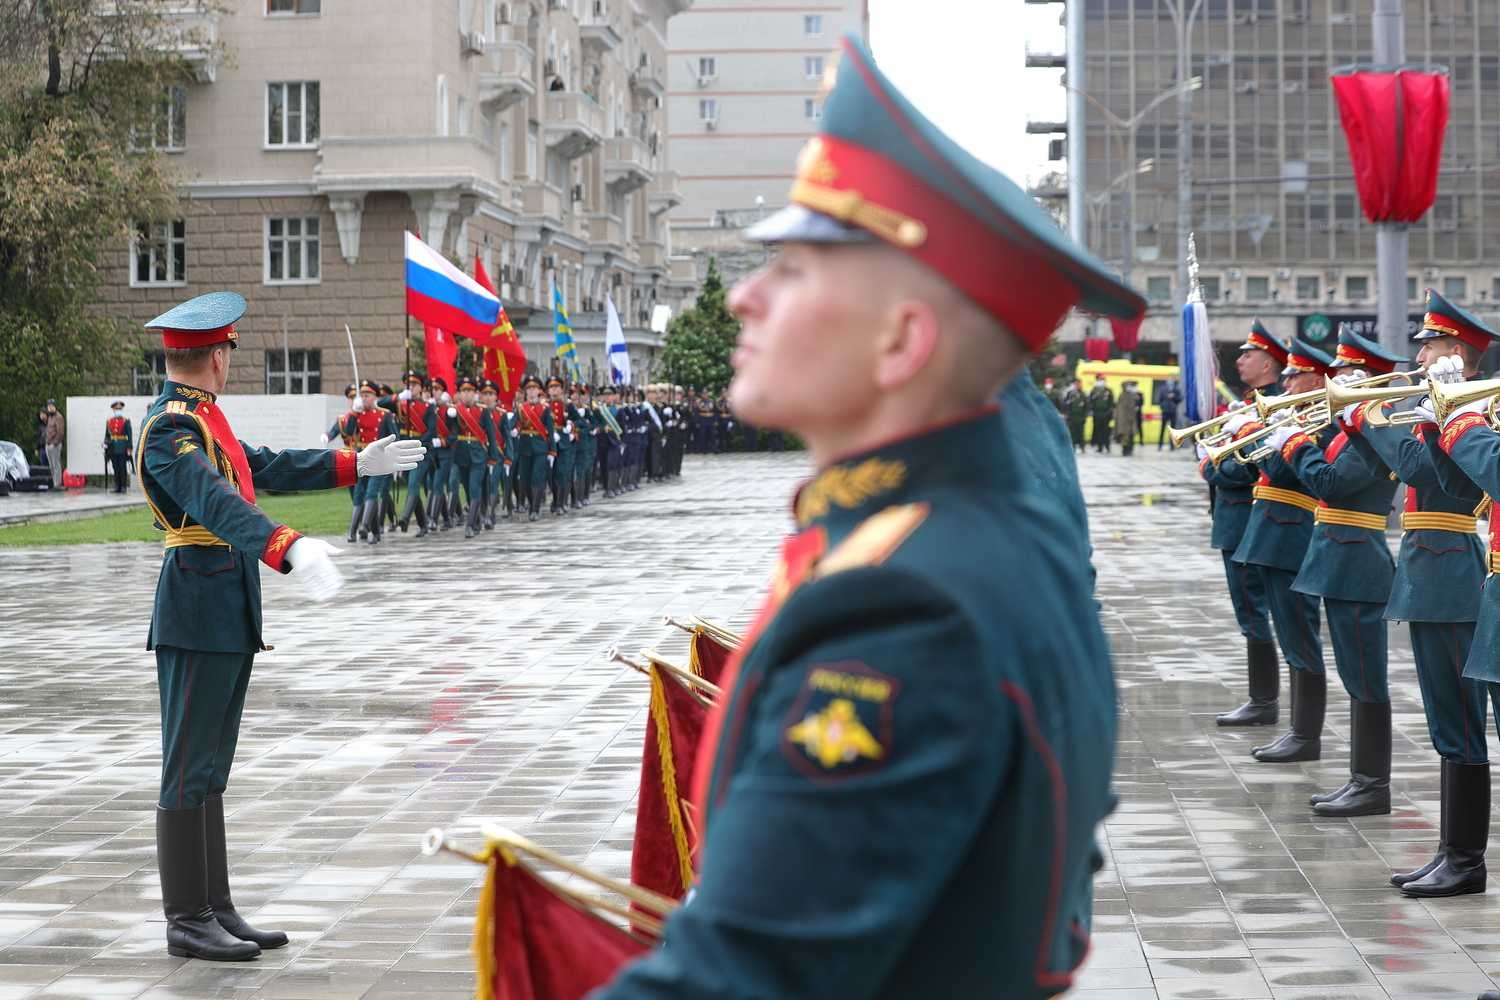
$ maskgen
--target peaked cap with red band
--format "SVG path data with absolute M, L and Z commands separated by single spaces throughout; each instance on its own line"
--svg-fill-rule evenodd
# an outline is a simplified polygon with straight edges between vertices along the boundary
M 1372 374 L 1388 374 L 1394 371 L 1397 364 L 1409 360 L 1385 351 L 1376 343 L 1356 333 L 1346 324 L 1340 324 L 1338 343 L 1332 367 L 1361 368 Z
M 1277 365 L 1286 365 L 1288 354 L 1286 345 L 1275 337 L 1257 318 L 1252 321 L 1251 331 L 1239 348 L 1241 352 L 1249 350 L 1262 350 L 1271 355 Z
M 235 325 L 247 309 L 246 299 L 233 291 L 220 291 L 199 295 L 176 306 L 145 324 L 146 329 L 161 330 L 164 346 L 171 349 L 205 347 L 227 342 L 233 347 L 237 347 L 237 334 Z
M 1446 336 L 1456 337 L 1482 353 L 1500 337 L 1482 321 L 1472 314 L 1447 300 L 1430 287 L 1427 291 L 1427 299 L 1423 327 L 1412 339 L 1423 340 Z
M 1293 337 L 1282 374 L 1286 376 L 1310 372 L 1322 375 L 1333 375 L 1333 359 L 1323 351 L 1309 344 L 1300 338 Z
M 747 237 L 758 242 L 857 243 L 879 239 L 901 249 L 947 279 L 1032 349 L 1040 349 L 1073 306 L 1092 313 L 1134 320 L 1145 312 L 1145 300 L 1081 247 L 1071 241 L 1023 189 L 952 141 L 916 110 L 879 70 L 866 46 L 852 36 L 844 36 L 834 85 L 826 100 L 819 133 L 802 150 L 788 208 L 748 230 Z

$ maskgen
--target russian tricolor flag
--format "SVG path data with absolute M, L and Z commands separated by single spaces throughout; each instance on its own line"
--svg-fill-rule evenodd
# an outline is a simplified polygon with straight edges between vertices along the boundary
M 405 232 L 406 309 L 409 315 L 420 321 L 466 337 L 488 337 L 498 322 L 501 305 L 497 296 L 484 288 L 411 232 Z

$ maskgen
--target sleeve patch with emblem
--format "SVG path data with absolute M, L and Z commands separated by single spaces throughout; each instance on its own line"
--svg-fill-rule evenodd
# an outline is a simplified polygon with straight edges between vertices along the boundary
M 809 668 L 800 695 L 785 719 L 781 750 L 794 767 L 813 778 L 845 778 L 883 768 L 891 756 L 893 712 L 901 683 L 858 662 L 813 665 Z
M 180 456 L 188 454 L 199 449 L 198 444 L 189 436 L 184 435 L 176 438 L 175 443 L 175 455 Z

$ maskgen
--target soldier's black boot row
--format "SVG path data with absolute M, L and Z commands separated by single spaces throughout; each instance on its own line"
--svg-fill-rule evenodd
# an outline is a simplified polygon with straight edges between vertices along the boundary
M 1313 811 L 1319 815 L 1346 817 L 1389 814 L 1391 810 L 1390 785 L 1391 761 L 1391 707 L 1389 702 L 1371 703 L 1353 701 L 1350 705 L 1351 770 L 1349 782 L 1334 794 L 1313 804 Z
M 1441 851 L 1439 863 L 1426 874 L 1401 886 L 1401 892 L 1413 897 L 1441 897 L 1485 892 L 1488 875 L 1484 858 L 1490 826 L 1490 764 L 1466 764 L 1449 762 L 1449 782 L 1442 804 L 1447 830 L 1446 845 Z
M 1293 668 L 1290 672 L 1291 711 L 1292 721 L 1290 729 L 1270 744 L 1252 749 L 1252 756 L 1261 762 L 1286 763 L 1319 760 L 1321 755 L 1321 732 L 1326 710 L 1327 679 L 1325 673 Z
M 1399 887 L 1422 878 L 1439 866 L 1444 858 L 1449 838 L 1449 811 L 1446 804 L 1452 794 L 1450 790 L 1451 774 L 1454 766 L 1447 758 L 1440 758 L 1440 838 L 1437 851 L 1429 862 L 1418 869 L 1408 872 L 1396 872 L 1391 875 L 1390 884 Z
M 222 793 L 207 796 L 204 809 L 207 887 L 209 902 L 221 927 L 237 939 L 254 943 L 265 950 L 283 947 L 289 942 L 285 932 L 260 930 L 251 925 L 237 912 L 232 899 L 229 881 Z
M 169 955 L 217 961 L 242 961 L 256 958 L 262 949 L 254 942 L 237 939 L 219 923 L 209 899 L 207 868 L 204 806 L 189 809 L 165 810 L 158 807 L 156 814 L 156 847 Z
M 1246 639 L 1249 700 L 1237 709 L 1217 716 L 1216 721 L 1220 727 L 1276 725 L 1279 717 L 1279 696 L 1280 674 L 1275 641 Z

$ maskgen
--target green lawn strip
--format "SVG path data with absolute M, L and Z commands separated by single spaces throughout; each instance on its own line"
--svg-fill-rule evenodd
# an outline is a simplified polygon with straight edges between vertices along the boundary
M 163 533 L 152 527 L 153 519 L 149 509 L 145 507 L 72 520 L 35 523 L 0 528 L 0 547 L 65 545 L 136 541 L 160 541 Z M 294 495 L 262 495 L 258 497 L 259 506 L 274 520 L 290 525 L 299 531 L 314 535 L 337 535 L 348 531 L 350 504 L 347 490 L 340 490 Z

